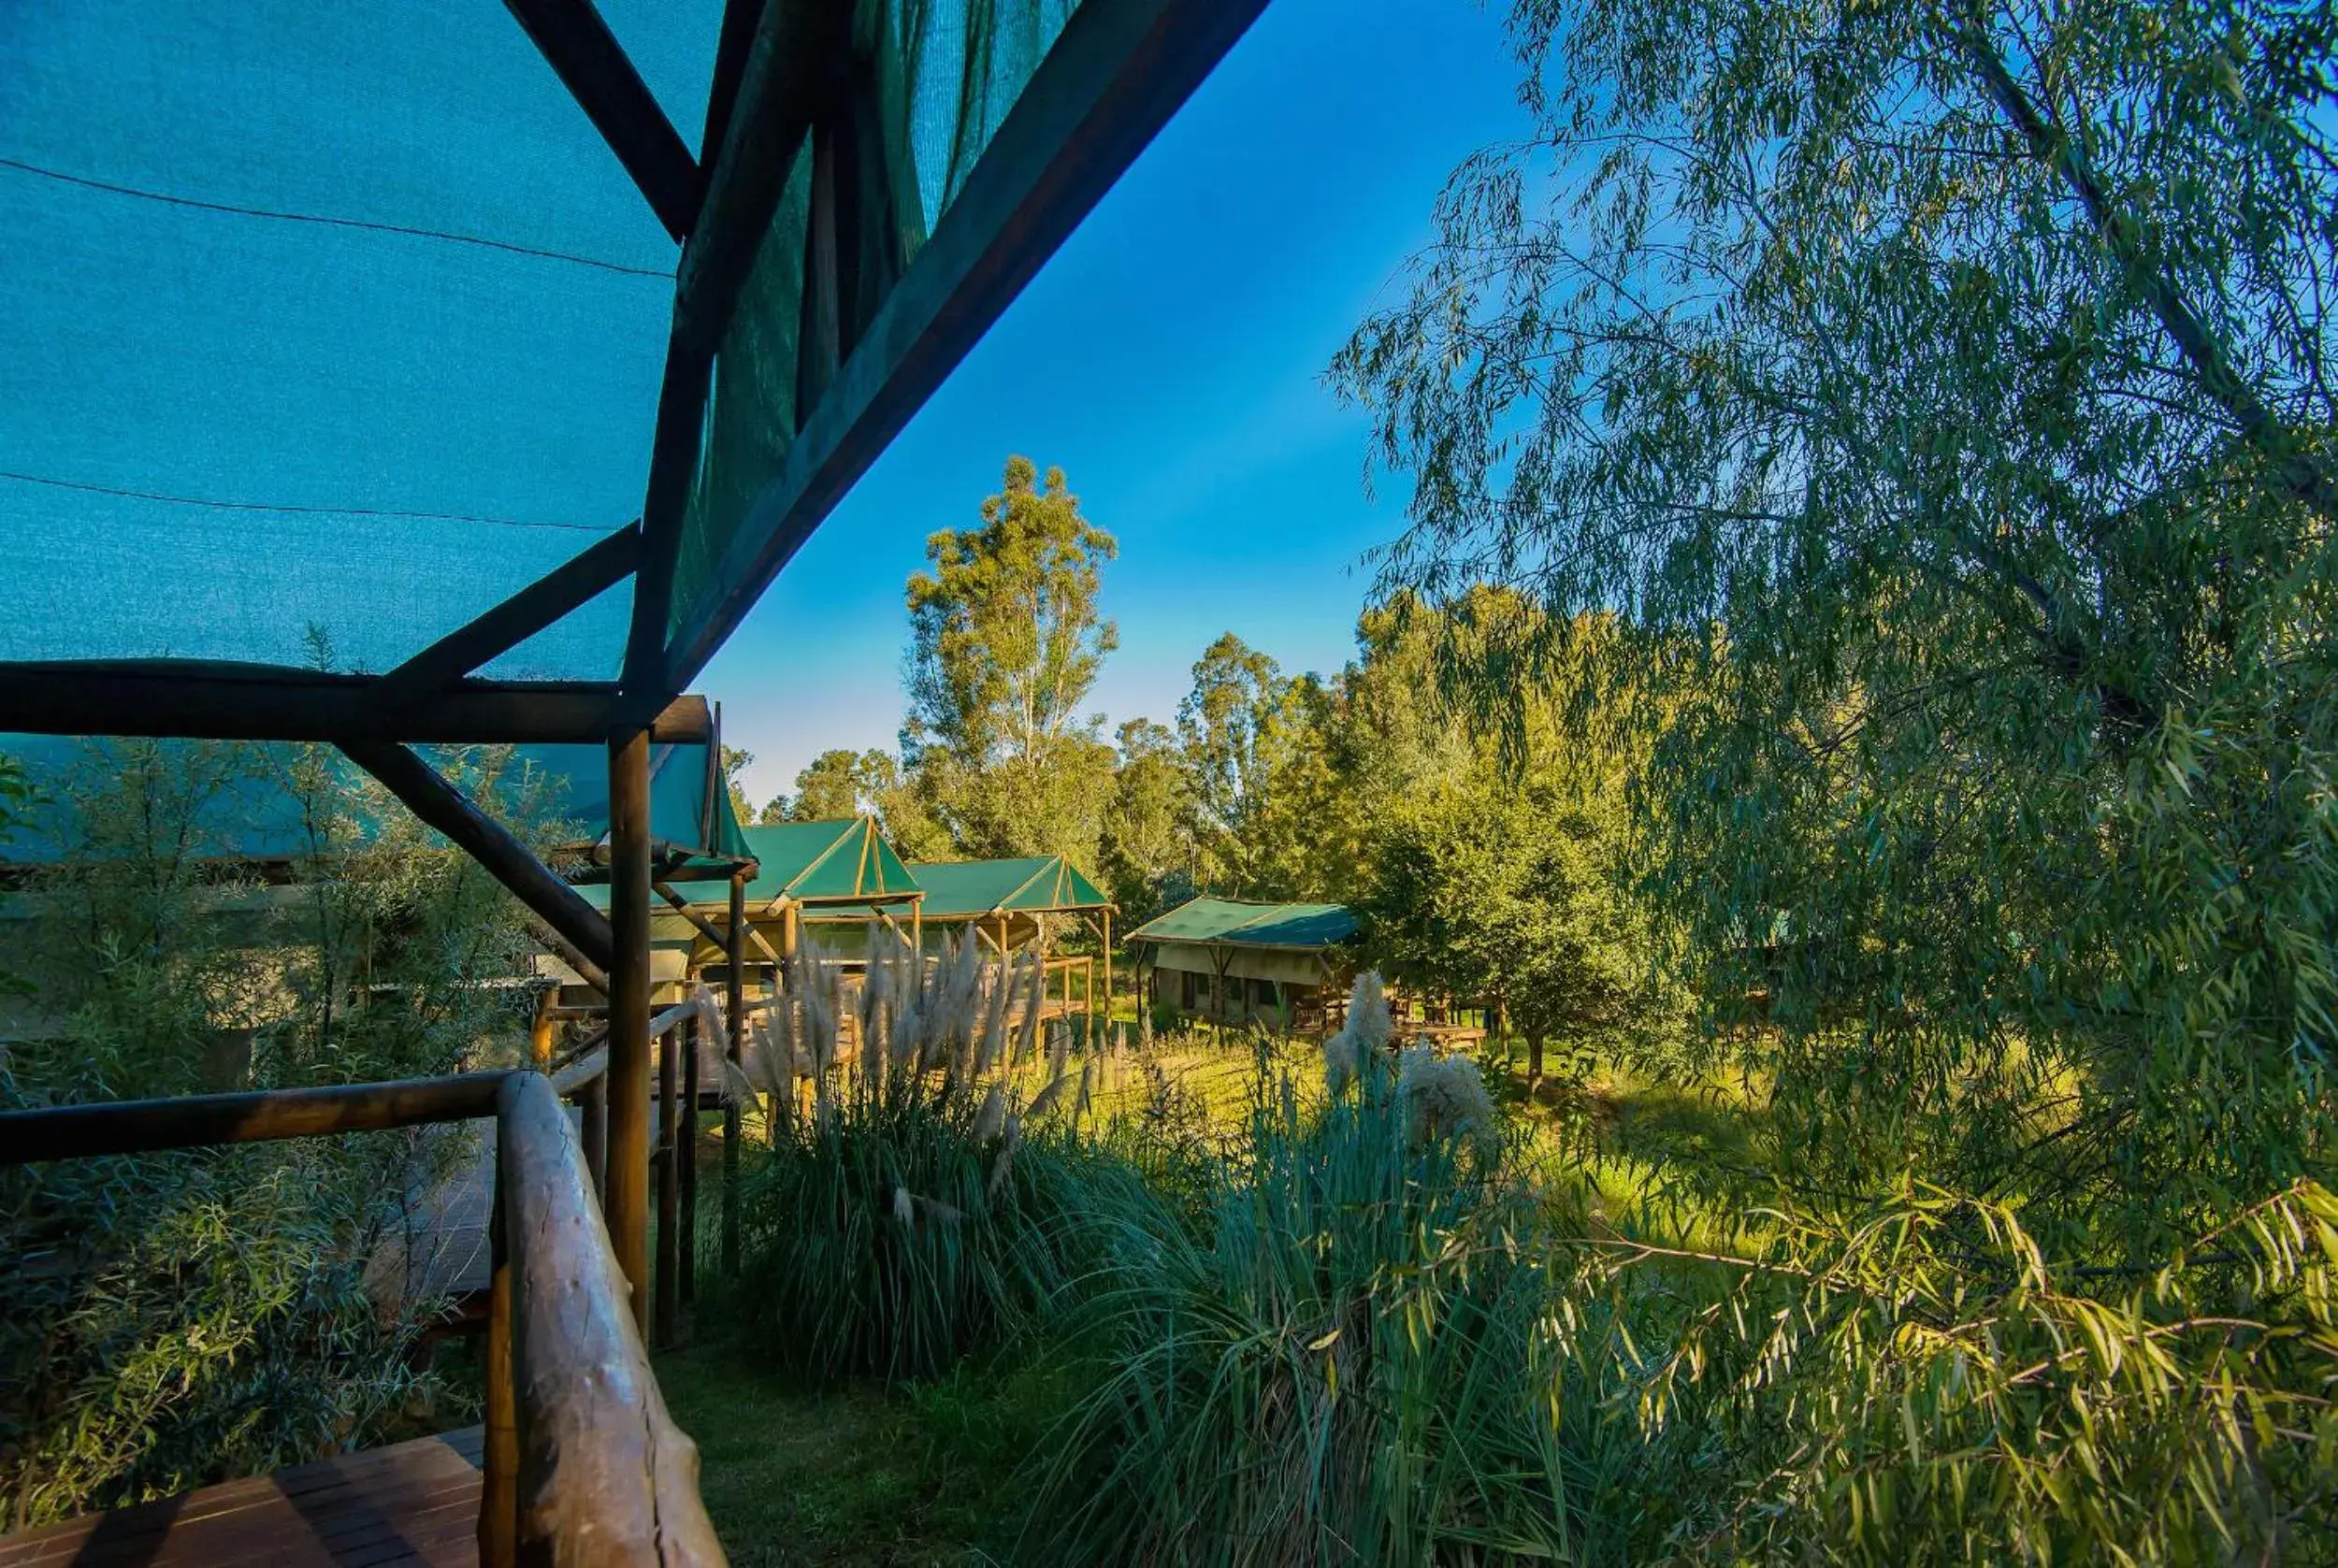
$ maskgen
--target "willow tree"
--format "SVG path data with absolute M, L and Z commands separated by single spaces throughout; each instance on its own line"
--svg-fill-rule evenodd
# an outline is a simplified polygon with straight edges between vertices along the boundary
M 2328 1167 L 2338 871 L 2331 786 L 2338 733 L 2331 527 L 2338 516 L 2327 299 L 2338 247 L 2329 10 L 2268 4 L 1785 6 L 1768 0 L 1519 0 L 1510 22 L 1536 134 L 1467 161 L 1437 205 L 1436 244 L 1336 360 L 1335 381 L 1375 416 L 1378 461 L 1410 479 L 1410 529 L 1385 560 L 1390 583 L 1440 597 L 1481 578 L 1519 584 L 1548 611 L 1478 682 L 1563 656 L 1582 611 L 1612 611 L 1624 628 L 1574 695 L 1578 720 L 1661 729 L 1639 786 L 1654 890 L 1688 921 L 1706 996 L 1776 1079 L 1797 1169 L 1834 1190 L 1874 1189 L 1911 1160 L 1934 1178 L 2013 1197 L 2071 1245 L 2149 1255 L 2179 1228 Z
M 937 531 L 926 542 L 931 571 L 914 574 L 906 587 L 913 641 L 904 670 L 908 712 L 902 737 L 904 761 L 916 775 L 919 798 L 961 851 L 991 856 L 1062 853 L 1091 865 L 1112 778 L 1113 754 L 1101 736 L 1102 717 L 1083 711 L 1106 655 L 1117 645 L 1117 629 L 1097 611 L 1102 567 L 1118 554 L 1115 539 L 1085 517 L 1060 468 L 1041 475 L 1030 459 L 1017 455 L 1007 462 L 1001 491 L 984 502 L 980 527 Z

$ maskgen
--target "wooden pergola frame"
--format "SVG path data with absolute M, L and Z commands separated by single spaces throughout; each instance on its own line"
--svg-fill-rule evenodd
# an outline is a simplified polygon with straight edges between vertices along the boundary
M 1049 50 L 944 217 L 856 340 L 816 333 L 804 345 L 818 396 L 780 467 L 732 535 L 706 597 L 677 626 L 674 579 L 713 367 L 795 162 L 841 107 L 850 7 L 837 0 L 727 0 L 699 153 L 694 156 L 589 0 L 508 0 L 506 4 L 682 248 L 642 515 L 384 673 L 347 675 L 197 659 L 0 662 L 0 730 L 334 743 L 511 890 L 541 923 L 548 942 L 609 998 L 600 1204 L 637 1327 L 647 1324 L 652 1044 L 650 930 L 655 887 L 649 780 L 654 743 L 716 741 L 706 703 L 681 695 L 803 541 L 1263 8 L 1264 0 L 1083 0 Z M 603 916 L 411 748 L 416 743 L 605 743 L 609 769 L 609 913 Z M 634 606 L 618 682 L 514 682 L 483 679 L 477 671 L 630 576 Z M 814 203 L 810 287 L 829 300 L 863 288 L 833 201 Z M 740 1052 L 744 878 L 728 865 L 708 873 L 729 879 L 730 1057 Z M 509 1561 L 509 1523 L 490 1548 L 490 1560 Z M 734 1225 L 726 1214 L 724 1254 L 735 1251 Z M 574 1561 L 616 1561 L 606 1549 Z

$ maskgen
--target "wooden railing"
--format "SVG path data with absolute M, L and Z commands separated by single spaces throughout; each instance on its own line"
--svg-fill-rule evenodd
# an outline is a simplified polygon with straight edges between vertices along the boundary
M 593 1568 L 621 1564 L 721 1565 L 726 1560 L 699 1496 L 697 1448 L 672 1422 L 655 1381 L 624 1275 L 610 1244 L 584 1149 L 561 1105 L 562 1093 L 589 1094 L 605 1073 L 605 1057 L 575 1063 L 556 1079 L 533 1071 L 475 1072 L 441 1078 L 70 1106 L 0 1114 L 0 1165 L 397 1128 L 493 1115 L 498 1125 L 486 1385 L 486 1432 L 478 1544 L 486 1568 L 541 1562 Z

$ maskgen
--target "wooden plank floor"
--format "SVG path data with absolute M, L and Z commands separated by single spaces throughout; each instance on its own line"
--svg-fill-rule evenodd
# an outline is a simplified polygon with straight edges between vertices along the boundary
M 482 1430 L 476 1428 L 283 1469 L 271 1475 L 227 1483 L 173 1498 L 0 1538 L 0 1568 L 185 1568 L 213 1564 L 283 1565 L 287 1568 L 388 1568 L 408 1564 L 475 1568 Z

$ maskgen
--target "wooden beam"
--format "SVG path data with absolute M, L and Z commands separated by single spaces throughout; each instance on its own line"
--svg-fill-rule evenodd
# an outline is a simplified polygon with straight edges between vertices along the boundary
M 349 739 L 449 744 L 600 743 L 618 710 L 617 688 L 607 683 L 466 681 L 397 710 L 375 700 L 380 677 L 328 674 L 290 667 L 219 662 L 154 660 L 0 662 L 0 730 L 57 735 L 99 735 L 332 742 Z M 684 697 L 663 705 L 649 724 L 660 742 L 708 744 L 712 716 L 702 698 Z
M 343 752 L 390 790 L 422 820 L 470 856 L 561 937 L 580 949 L 587 959 L 605 968 L 612 962 L 614 945 L 609 920 L 552 871 L 501 825 L 490 818 L 410 749 L 392 742 L 343 741 Z
M 735 1070 L 743 1063 L 745 1021 L 743 937 L 749 929 L 745 913 L 746 875 L 743 872 L 732 875 L 729 888 L 729 971 L 726 983 L 727 1060 Z M 738 1273 L 738 1145 L 743 1130 L 736 1094 L 725 1094 L 723 1119 L 721 1267 L 726 1278 Z
M 718 38 L 699 155 L 703 167 L 714 160 L 725 140 L 743 82 L 758 24 L 766 8 L 765 0 L 726 0 Z
M 540 921 L 533 925 L 533 935 L 572 970 L 585 985 L 606 997 L 610 994 L 611 982 L 605 966 L 596 964 L 579 948 L 547 925 Z
M 758 495 L 710 581 L 715 585 L 705 605 L 686 607 L 687 618 L 662 662 L 670 690 L 687 685 L 801 545 L 1256 17 L 1265 0 L 1087 0 L 1076 8 L 950 207 L 788 450 L 779 473 Z M 685 253 L 685 291 L 694 258 Z
M 657 1081 L 656 1154 L 656 1193 L 657 1212 L 654 1309 L 652 1315 L 653 1342 L 658 1348 L 671 1348 L 678 1343 L 679 1274 L 681 1232 L 679 1201 L 680 1128 L 678 1045 L 682 1030 L 672 1028 L 657 1032 Z
M 666 659 L 680 534 L 699 464 L 711 372 L 797 157 L 847 47 L 851 7 L 827 0 L 770 0 L 749 48 L 737 100 L 678 270 L 674 313 L 657 408 L 642 525 L 643 542 L 622 679 L 629 701 L 655 705 L 672 686 Z
M 493 1115 L 504 1072 L 484 1072 L 443 1077 L 81 1104 L 0 1114 L 0 1167 L 62 1158 L 133 1153 L 372 1130 Z
M 705 193 L 705 180 L 698 163 L 590 0 L 506 0 L 507 6 L 600 133 L 676 242 L 690 235 Z
M 584 1568 L 615 1568 L 615 1564 L 715 1564 L 725 1560 L 699 1494 L 697 1450 L 671 1419 L 625 1298 L 630 1287 L 592 1202 L 584 1161 L 558 1100 L 541 1075 L 516 1072 L 507 1079 L 501 1098 L 498 1161 L 512 1278 L 514 1400 L 519 1435 L 519 1560 Z
M 729 942 L 724 932 L 696 912 L 687 899 L 661 879 L 653 879 L 653 888 L 674 911 L 682 915 L 700 935 L 719 949 L 728 949 Z
M 381 677 L 372 689 L 373 699 L 389 709 L 401 709 L 448 686 L 557 622 L 631 573 L 639 555 L 640 535 L 638 522 L 610 534 L 561 566 L 411 657 Z
M 647 1333 L 651 1282 L 648 1266 L 650 1011 L 649 736 L 637 730 L 609 742 L 612 872 L 611 921 L 615 950 L 611 969 L 610 1068 L 607 1091 L 607 1142 L 604 1187 L 609 1230 L 617 1262 L 631 1286 L 635 1329 Z

